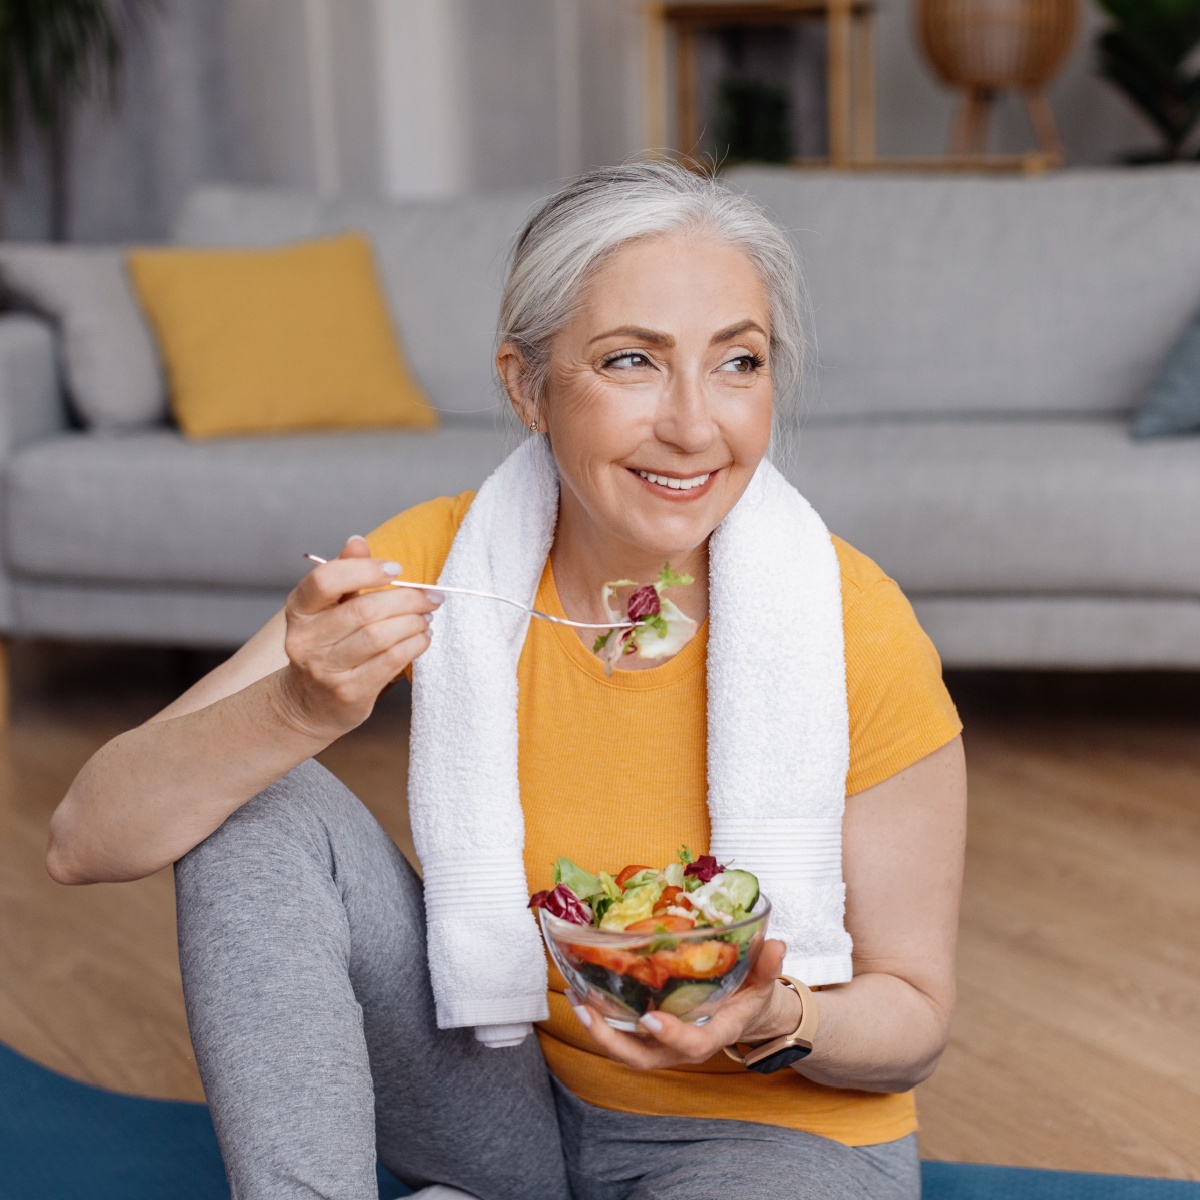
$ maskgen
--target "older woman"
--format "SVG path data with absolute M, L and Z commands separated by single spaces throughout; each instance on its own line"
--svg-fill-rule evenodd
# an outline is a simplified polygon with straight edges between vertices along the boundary
M 506 466 L 513 499 L 489 486 L 400 514 L 303 579 L 284 610 L 240 651 L 153 719 L 104 746 L 82 771 L 55 815 L 48 866 L 63 883 L 137 878 L 175 862 L 181 953 L 191 1033 L 235 1196 L 366 1198 L 375 1194 L 375 1156 L 427 1194 L 490 1200 L 913 1197 L 920 1195 L 912 1088 L 930 1074 L 945 1047 L 954 1000 L 954 956 L 966 804 L 959 722 L 940 678 L 937 656 L 893 581 L 855 549 L 823 533 L 809 546 L 833 565 L 832 720 L 778 730 L 762 743 L 783 761 L 833 763 L 845 904 L 845 965 L 769 941 L 745 986 L 705 1026 L 691 1026 L 663 1013 L 618 1032 L 576 998 L 553 989 L 532 1005 L 464 1015 L 434 994 L 427 956 L 421 883 L 358 799 L 309 759 L 367 718 L 381 691 L 402 672 L 414 672 L 414 800 L 450 771 L 423 818 L 427 838 L 458 828 L 490 719 L 511 744 L 527 892 L 550 885 L 549 865 L 560 854 L 590 867 L 671 859 L 680 843 L 708 850 L 717 783 L 710 779 L 718 683 L 751 639 L 771 640 L 772 628 L 718 640 L 717 539 L 739 519 L 745 538 L 788 540 L 768 507 L 737 507 L 766 466 L 773 429 L 786 428 L 797 395 L 803 340 L 793 251 L 755 204 L 714 181 L 660 164 L 600 170 L 572 182 L 538 209 L 517 243 L 501 309 L 498 370 L 518 416 L 542 447 L 526 445 Z M 584 622 L 605 622 L 600 589 L 608 579 L 652 579 L 667 560 L 696 580 L 675 594 L 701 632 L 666 663 L 629 658 L 609 677 L 590 649 L 592 633 L 534 622 L 499 671 L 492 660 L 466 664 L 446 714 L 421 725 L 469 631 L 464 600 L 384 585 L 400 574 L 447 583 L 447 562 L 530 560 L 537 608 Z M 507 508 L 520 502 L 523 464 L 546 463 L 554 489 L 542 547 Z M 817 1023 L 811 1054 L 782 1056 L 771 1075 L 748 1072 L 721 1053 L 732 1043 L 745 1050 Z M 786 951 L 814 964 L 808 999 L 779 979 Z M 482 695 L 512 695 L 514 717 L 474 711 L 471 670 Z M 810 670 L 791 660 L 775 664 L 786 681 Z

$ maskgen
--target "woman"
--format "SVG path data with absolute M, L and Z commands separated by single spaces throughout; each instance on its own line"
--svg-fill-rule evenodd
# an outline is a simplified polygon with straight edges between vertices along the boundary
M 965 823 L 965 782 L 959 725 L 934 652 L 895 585 L 866 557 L 833 538 L 845 683 L 840 735 L 848 740 L 841 860 L 854 975 L 814 993 L 819 1024 L 811 1055 L 769 1075 L 750 1073 L 721 1054 L 725 1045 L 755 1046 L 798 1029 L 803 1001 L 778 979 L 786 947 L 769 940 L 745 988 L 699 1029 L 660 1013 L 637 1035 L 613 1030 L 594 1012 L 554 989 L 536 1039 L 515 1028 L 437 1028 L 419 881 L 358 800 L 309 759 L 368 716 L 380 692 L 402 672 L 415 669 L 414 755 L 424 695 L 437 690 L 421 659 L 459 600 L 385 585 L 394 577 L 438 581 L 474 500 L 470 493 L 406 511 L 304 578 L 281 613 L 235 655 L 144 726 L 115 738 L 84 767 L 53 819 L 48 868 L 63 883 L 137 878 L 176 861 L 181 955 L 192 1038 L 236 1197 L 373 1197 L 375 1157 L 433 1195 L 532 1200 L 704 1197 L 915 1197 L 920 1193 L 911 1088 L 931 1073 L 946 1043 L 954 996 L 954 951 Z M 590 650 L 591 635 L 533 621 L 515 658 L 517 754 L 527 890 L 549 887 L 549 865 L 560 853 L 590 867 L 669 862 L 680 842 L 708 850 L 707 704 L 718 661 L 707 662 L 711 539 L 757 477 L 773 433 L 793 415 L 803 348 L 798 279 L 788 240 L 752 201 L 670 165 L 646 164 L 597 171 L 571 183 L 536 212 L 517 245 L 502 304 L 497 368 L 518 417 L 552 451 L 558 497 L 535 605 L 582 622 L 604 622 L 600 588 L 612 578 L 653 579 L 666 560 L 696 581 L 673 594 L 701 632 L 667 663 L 626 660 L 610 679 Z M 443 744 L 431 764 L 472 763 L 471 746 Z

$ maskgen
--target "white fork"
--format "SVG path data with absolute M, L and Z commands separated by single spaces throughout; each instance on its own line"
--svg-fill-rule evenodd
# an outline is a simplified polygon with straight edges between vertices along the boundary
M 584 629 L 607 630 L 633 627 L 634 622 L 602 623 L 587 623 L 559 617 L 535 609 L 519 601 L 499 595 L 476 590 L 437 584 L 425 584 L 393 579 L 389 581 L 391 586 L 433 592 L 471 596 L 498 601 L 526 611 L 535 618 L 570 627 Z M 310 553 L 305 553 L 304 558 L 323 566 L 328 560 Z

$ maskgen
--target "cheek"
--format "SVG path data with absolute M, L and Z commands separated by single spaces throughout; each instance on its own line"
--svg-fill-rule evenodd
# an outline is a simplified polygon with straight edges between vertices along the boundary
M 732 451 L 737 459 L 744 462 L 756 462 L 766 454 L 772 434 L 774 413 L 770 385 L 764 385 L 760 392 L 756 388 L 756 394 L 746 397 L 746 403 L 738 407 L 732 419 L 726 423 L 726 434 Z
M 557 448 L 581 459 L 599 460 L 622 457 L 632 451 L 644 438 L 647 418 L 652 418 L 652 407 L 647 414 L 634 397 L 591 376 L 576 380 L 565 380 L 549 394 L 547 407 L 553 442 Z

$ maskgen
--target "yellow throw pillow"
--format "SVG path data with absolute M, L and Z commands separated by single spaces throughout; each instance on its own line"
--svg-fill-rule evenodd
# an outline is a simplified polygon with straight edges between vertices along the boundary
M 359 233 L 348 234 L 270 249 L 144 249 L 129 253 L 128 265 L 141 304 L 155 332 L 168 377 L 172 411 L 185 434 L 200 437 L 293 430 L 383 426 L 434 427 L 438 419 L 407 367 L 380 287 L 369 241 Z

